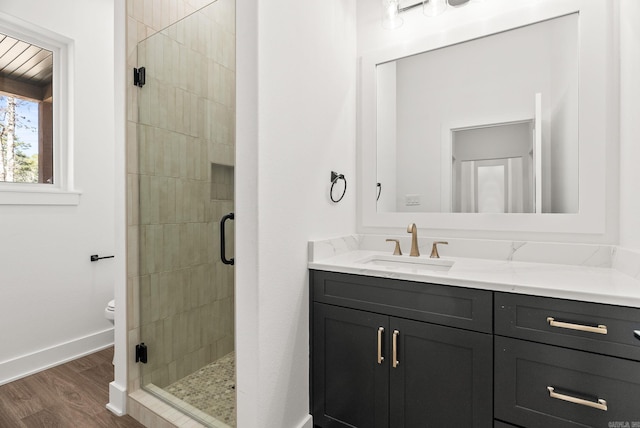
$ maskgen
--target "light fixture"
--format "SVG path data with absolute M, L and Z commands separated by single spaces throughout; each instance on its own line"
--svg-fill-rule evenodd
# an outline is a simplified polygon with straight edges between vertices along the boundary
M 424 15 L 431 17 L 437 16 L 445 12 L 448 6 L 447 0 L 423 0 L 423 11 Z
M 403 23 L 403 19 L 399 15 L 400 10 L 399 5 L 399 0 L 382 0 L 382 26 L 387 29 L 394 29 L 400 27 Z
M 443 13 L 450 6 L 456 7 L 461 6 L 469 2 L 471 0 L 425 0 L 404 7 L 400 7 L 400 0 L 381 0 L 382 4 L 382 26 L 387 29 L 394 29 L 399 27 L 403 24 L 403 20 L 399 15 L 401 13 L 422 5 L 424 15 L 431 17 L 437 16 Z

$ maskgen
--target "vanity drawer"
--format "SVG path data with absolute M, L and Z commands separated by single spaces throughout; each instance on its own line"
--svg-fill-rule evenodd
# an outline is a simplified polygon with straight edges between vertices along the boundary
M 640 361 L 640 309 L 634 308 L 541 297 L 502 293 L 495 293 L 495 334 L 545 343 L 609 355 Z
M 588 427 L 607 428 L 611 422 L 617 421 L 640 424 L 640 363 L 623 359 L 497 336 L 495 340 L 495 417 L 524 427 Z
M 479 290 L 392 279 L 310 270 L 313 301 L 381 313 L 411 319 L 488 333 L 492 332 L 493 305 L 492 292 L 484 290 Z

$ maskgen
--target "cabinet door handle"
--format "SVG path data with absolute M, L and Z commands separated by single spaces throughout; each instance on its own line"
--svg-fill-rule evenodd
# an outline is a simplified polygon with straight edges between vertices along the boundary
M 393 341 L 393 362 L 392 364 L 393 368 L 397 368 L 399 364 L 398 355 L 398 347 L 397 340 L 400 333 L 398 330 L 394 330 L 393 334 L 393 338 L 392 343 Z
M 591 401 L 556 392 L 554 387 L 548 385 L 549 396 L 552 398 L 559 399 L 565 401 L 590 407 L 605 411 L 607 411 L 607 404 L 606 400 L 597 398 L 597 402 Z
M 384 356 L 382 354 L 382 343 L 383 339 L 384 329 L 383 327 L 379 327 L 377 333 L 377 363 L 381 365 L 384 360 Z
M 560 321 L 555 320 L 553 317 L 548 317 L 547 320 L 550 326 L 562 328 L 582 331 L 601 334 L 607 334 L 607 326 L 603 325 L 591 326 Z

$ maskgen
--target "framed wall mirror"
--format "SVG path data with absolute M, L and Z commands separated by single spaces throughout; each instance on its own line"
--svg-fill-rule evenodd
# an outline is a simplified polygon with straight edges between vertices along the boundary
M 527 7 L 526 13 L 508 13 L 448 30 L 443 34 L 368 53 L 361 57 L 360 137 L 359 154 L 361 178 L 360 207 L 362 227 L 392 227 L 407 221 L 419 222 L 431 228 L 589 233 L 602 233 L 605 226 L 605 166 L 610 116 L 605 95 L 616 84 L 610 64 L 613 13 L 606 1 L 559 0 L 551 2 L 540 1 Z

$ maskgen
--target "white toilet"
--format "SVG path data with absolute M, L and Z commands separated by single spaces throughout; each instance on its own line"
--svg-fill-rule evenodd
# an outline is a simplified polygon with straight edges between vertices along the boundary
M 105 318 L 111 322 L 113 325 L 114 323 L 115 307 L 115 300 L 110 300 L 112 301 L 109 301 L 106 308 L 105 309 Z M 112 364 L 116 363 L 115 362 L 115 356 L 114 354 L 114 359 L 112 360 Z
M 115 304 L 115 300 L 110 300 L 112 301 L 109 301 L 106 308 L 105 309 L 105 318 L 109 320 L 112 324 L 114 324 Z

